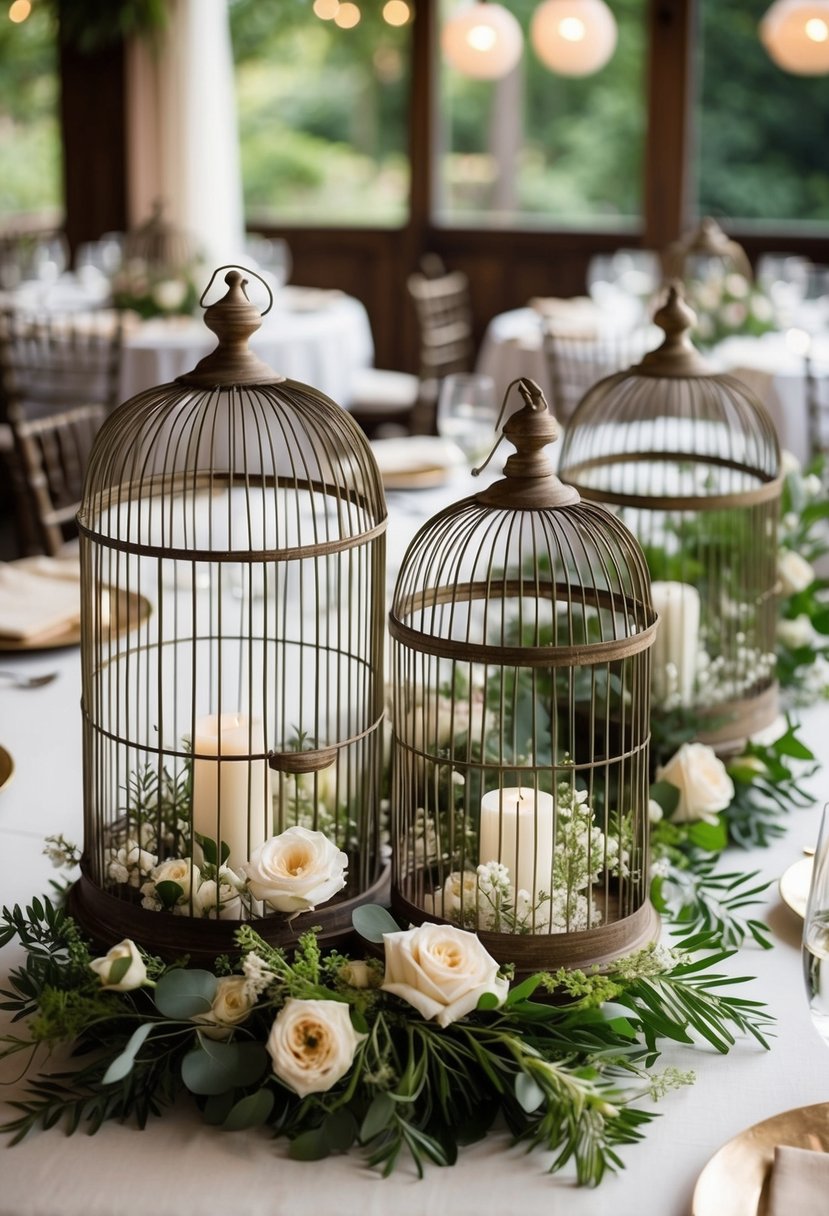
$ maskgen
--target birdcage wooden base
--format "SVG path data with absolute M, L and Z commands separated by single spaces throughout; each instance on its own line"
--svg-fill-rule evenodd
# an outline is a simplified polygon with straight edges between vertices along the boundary
M 490 954 L 501 964 L 514 963 L 516 979 L 520 979 L 541 970 L 552 970 L 562 967 L 573 969 L 607 966 L 617 959 L 644 947 L 657 939 L 660 931 L 660 918 L 650 901 L 646 901 L 636 912 L 620 919 L 613 919 L 615 898 L 612 894 L 607 901 L 606 923 L 588 930 L 547 934 L 508 934 L 479 931 L 478 936 Z M 439 917 L 432 917 L 393 890 L 391 901 L 392 913 L 403 923 L 420 924 L 428 922 L 450 923 Z
M 211 963 L 220 954 L 233 955 L 236 950 L 234 935 L 240 924 L 247 923 L 270 945 L 290 949 L 309 928 L 319 927 L 318 940 L 323 947 L 344 946 L 352 934 L 352 913 L 357 906 L 370 903 L 389 904 L 390 866 L 388 862 L 377 880 L 365 890 L 296 916 L 289 922 L 286 914 L 272 914 L 248 922 L 194 918 L 153 911 L 102 890 L 84 872 L 68 893 L 68 911 L 95 942 L 106 948 L 125 938 L 132 938 L 148 951 L 169 960 L 188 955 L 192 962 Z
M 779 688 L 776 682 L 755 696 L 722 703 L 705 716 L 711 719 L 713 724 L 710 730 L 703 729 L 698 735 L 699 741 L 709 745 L 720 754 L 732 754 L 741 751 L 748 738 L 771 725 L 779 715 Z

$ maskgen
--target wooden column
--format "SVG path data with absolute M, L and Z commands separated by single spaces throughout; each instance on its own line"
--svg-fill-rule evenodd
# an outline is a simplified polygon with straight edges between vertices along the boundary
M 689 168 L 693 153 L 690 121 L 695 87 L 693 57 L 695 41 L 697 0 L 649 0 L 648 129 L 645 162 L 644 220 L 644 243 L 646 247 L 661 249 L 685 230 L 690 220 L 691 206 L 690 194 L 691 178 Z

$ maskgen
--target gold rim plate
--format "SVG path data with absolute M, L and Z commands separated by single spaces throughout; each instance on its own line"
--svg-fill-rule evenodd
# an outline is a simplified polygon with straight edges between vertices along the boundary
M 767 1195 L 775 1149 L 779 1145 L 829 1152 L 829 1103 L 820 1103 L 783 1112 L 744 1130 L 725 1145 L 711 1158 L 699 1177 L 693 1196 L 692 1216 L 767 1216 Z
M 14 762 L 9 752 L 4 748 L 0 746 L 0 790 L 10 783 L 14 772 Z
M 781 897 L 786 904 L 802 919 L 805 915 L 811 880 L 813 865 L 813 857 L 806 856 L 802 858 L 788 867 L 779 880 L 779 889 Z
M 151 605 L 147 599 L 137 594 L 110 589 L 110 608 L 113 632 L 119 635 L 134 629 L 147 620 L 151 613 Z M 71 647 L 79 645 L 81 637 L 80 623 L 76 621 L 62 630 L 53 632 L 40 638 L 35 637 L 23 640 L 18 640 L 0 637 L 0 652 L 33 652 Z

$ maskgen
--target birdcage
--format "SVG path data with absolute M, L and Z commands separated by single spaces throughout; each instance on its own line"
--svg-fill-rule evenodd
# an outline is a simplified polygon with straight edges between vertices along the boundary
M 560 482 L 544 449 L 558 429 L 537 384 L 520 381 L 524 404 L 505 424 L 503 433 L 518 450 L 506 460 L 503 479 L 440 512 L 420 529 L 404 556 L 390 611 L 392 678 L 392 907 L 405 921 L 443 920 L 477 931 L 495 958 L 516 963 L 517 971 L 605 962 L 654 938 L 657 921 L 648 896 L 648 781 L 650 652 L 656 628 L 645 562 L 634 538 L 619 520 Z
M 205 322 L 220 339 L 215 350 L 178 381 L 143 392 L 117 408 L 102 427 L 92 453 L 79 517 L 82 584 L 82 692 L 85 818 L 82 875 L 72 894 L 73 912 L 98 939 L 135 938 L 153 950 L 209 957 L 231 948 L 240 921 L 250 921 L 270 943 L 287 944 L 312 923 L 328 941 L 349 930 L 353 904 L 380 896 L 384 872 L 380 846 L 386 514 L 382 485 L 370 447 L 348 414 L 317 390 L 277 375 L 246 347 L 261 318 L 244 291 L 247 280 L 232 269 L 225 297 L 206 309 Z
M 568 427 L 561 454 L 561 475 L 587 499 L 613 509 L 637 537 L 645 553 L 651 575 L 653 603 L 661 619 L 652 657 L 654 706 L 660 725 L 681 725 L 724 751 L 737 747 L 745 737 L 771 723 L 777 712 L 775 669 L 776 586 L 776 535 L 780 493 L 779 448 L 774 426 L 764 407 L 739 379 L 713 373 L 689 341 L 694 315 L 675 286 L 654 319 L 666 334 L 662 345 L 631 369 L 603 379 L 584 395 Z

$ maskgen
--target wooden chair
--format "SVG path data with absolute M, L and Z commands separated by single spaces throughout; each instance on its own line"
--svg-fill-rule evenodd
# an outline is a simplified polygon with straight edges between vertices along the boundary
M 566 423 L 586 392 L 601 379 L 616 372 L 625 370 L 639 362 L 645 354 L 659 344 L 660 331 L 649 325 L 639 327 L 625 333 L 602 336 L 560 330 L 548 323 L 543 330 L 543 348 L 547 364 L 552 396 L 551 406 L 558 420 Z
M 87 462 L 95 436 L 106 416 L 106 411 L 101 405 L 84 405 L 37 419 L 23 419 L 12 414 L 10 421 L 25 498 L 41 549 L 50 556 L 56 556 L 75 533 L 75 516 L 80 504 Z
M 810 459 L 822 454 L 829 456 L 829 362 L 817 359 L 809 353 L 805 359 L 807 413 L 808 421 L 808 439 Z
M 350 411 L 366 432 L 374 435 L 391 424 L 401 430 L 416 433 L 429 433 L 434 430 L 438 392 L 441 379 L 451 372 L 462 372 L 471 370 L 474 352 L 472 317 L 468 279 L 462 272 L 447 272 L 437 255 L 426 254 L 421 260 L 420 270 L 409 277 L 407 287 L 415 309 L 419 332 L 419 375 L 373 369 L 360 373 L 354 384 Z

